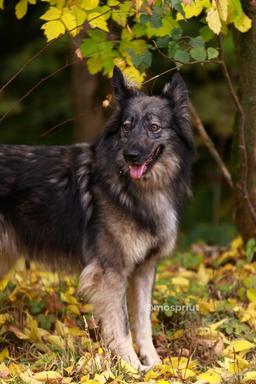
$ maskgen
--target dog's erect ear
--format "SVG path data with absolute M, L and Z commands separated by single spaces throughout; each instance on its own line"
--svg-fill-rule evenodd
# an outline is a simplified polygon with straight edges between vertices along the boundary
M 114 92 L 115 97 L 118 102 L 121 102 L 133 96 L 134 96 L 134 90 L 128 86 L 124 77 L 120 69 L 116 66 L 115 65 L 113 72 L 112 84 Z
M 169 100 L 174 113 L 177 117 L 182 117 L 187 119 L 189 117 L 188 104 L 189 100 L 188 95 L 188 91 L 185 83 L 183 79 L 179 73 L 176 73 L 172 78 L 171 82 L 166 83 L 163 89 L 162 93 L 162 97 L 164 97 L 168 99 Z
M 180 74 L 176 73 L 172 78 L 170 82 L 166 83 L 162 92 L 162 97 L 166 98 L 169 100 L 172 111 L 176 122 L 173 127 L 178 135 L 183 141 L 186 144 L 187 148 L 194 152 L 194 143 L 192 131 L 190 124 L 189 101 L 188 90 L 184 81 Z

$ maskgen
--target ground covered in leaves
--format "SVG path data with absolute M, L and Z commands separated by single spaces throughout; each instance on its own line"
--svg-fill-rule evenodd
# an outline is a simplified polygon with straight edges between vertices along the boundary
M 18 263 L 16 271 L 12 271 L 0 281 L 0 383 L 20 384 L 25 383 L 37 384 L 48 383 L 89 383 L 93 384 L 116 383 L 195 383 L 199 384 L 240 383 L 256 383 L 256 263 L 252 261 L 256 246 L 252 239 L 245 247 L 241 239 L 237 237 L 228 248 L 208 247 L 201 244 L 194 245 L 189 252 L 177 254 L 170 259 L 165 260 L 159 267 L 154 295 L 154 307 L 152 318 L 154 330 L 154 341 L 163 363 L 155 367 L 145 374 L 137 372 L 123 362 L 112 357 L 105 347 L 99 335 L 97 325 L 93 319 L 90 305 L 82 303 L 76 298 L 77 277 L 51 273 L 32 265 L 30 269 L 26 269 L 22 262 Z

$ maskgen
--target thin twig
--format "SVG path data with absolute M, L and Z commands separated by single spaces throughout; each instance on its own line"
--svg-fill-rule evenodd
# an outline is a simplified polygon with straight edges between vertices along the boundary
M 228 69 L 226 65 L 222 43 L 220 35 L 218 37 L 218 43 L 220 54 L 221 63 L 220 64 L 223 74 L 232 99 L 236 108 L 240 118 L 238 130 L 239 141 L 239 145 L 241 157 L 241 172 L 240 185 L 243 195 L 245 201 L 254 224 L 256 224 L 256 211 L 251 200 L 248 189 L 248 156 L 246 144 L 245 139 L 245 114 L 242 106 L 234 88 Z
M 176 66 L 171 68 L 167 70 L 166 70 L 155 76 L 154 76 L 147 80 L 142 83 L 142 85 L 146 84 L 156 79 L 157 79 L 162 76 L 175 70 L 177 70 L 177 67 Z
M 17 100 L 17 102 L 13 104 L 5 114 L 1 116 L 0 121 L 0 123 L 12 112 L 14 108 L 18 105 L 27 97 L 36 89 L 43 83 L 53 76 L 55 75 L 64 69 L 65 69 L 71 66 L 75 63 L 79 61 L 80 60 L 74 60 L 73 62 L 67 63 L 61 67 L 56 70 L 45 77 L 41 79 L 21 97 Z
M 66 36 L 66 34 L 71 32 L 77 29 L 82 27 L 84 24 L 83 22 L 82 24 L 75 27 L 67 31 L 62 35 L 59 36 L 50 42 L 46 44 L 38 51 L 31 57 L 20 67 L 18 71 L 13 74 L 9 79 L 0 89 L 0 94 L 17 78 L 20 73 L 22 73 L 25 68 L 39 56 L 48 48 L 54 43 L 62 39 Z M 92 18 L 86 21 L 88 22 L 88 23 L 102 16 L 103 16 L 113 10 L 114 7 L 113 7 Z
M 71 118 L 65 120 L 48 129 L 48 130 L 42 133 L 40 137 L 43 138 L 45 138 L 50 134 L 55 131 L 59 128 L 68 123 L 74 121 L 79 117 L 87 114 L 85 113 L 81 113 Z
M 33 61 L 39 56 L 49 47 L 56 41 L 54 40 L 45 45 L 37 52 L 26 61 L 20 68 L 17 72 L 13 74 L 9 80 L 0 88 L 0 94 L 5 90 L 8 85 L 12 83 L 25 68 Z
M 193 105 L 190 102 L 189 106 L 190 112 L 194 126 L 203 142 L 218 165 L 219 166 L 224 178 L 230 187 L 231 188 L 233 188 L 233 183 L 232 178 L 230 173 L 218 152 L 213 142 L 209 136 L 202 123 L 202 122 Z

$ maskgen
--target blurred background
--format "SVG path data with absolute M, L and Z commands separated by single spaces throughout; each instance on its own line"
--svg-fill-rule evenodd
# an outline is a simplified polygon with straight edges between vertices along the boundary
M 0 94 L 0 143 L 43 145 L 69 144 L 95 138 L 103 131 L 105 121 L 111 113 L 111 107 L 105 109 L 102 103 L 111 93 L 111 81 L 101 75 L 92 76 L 87 71 L 85 62 L 75 59 L 76 42 L 64 37 L 52 43 L 20 73 L 18 77 Z M 185 247 L 194 242 L 202 241 L 212 244 L 224 245 L 232 239 L 236 233 L 232 215 L 234 200 L 215 162 L 202 142 L 196 134 L 197 151 L 193 168 L 193 197 L 187 202 L 181 222 L 180 246 Z M 191 99 L 207 131 L 225 162 L 229 166 L 235 111 L 220 70 L 215 64 L 197 64 L 184 67 L 181 72 L 188 86 Z M 39 17 L 43 11 L 43 3 L 30 11 L 22 20 L 17 21 L 14 14 L 14 1 L 7 1 L 5 11 L 0 14 L 1 49 L 1 56 L 0 86 L 4 85 L 30 58 L 47 44 L 40 27 Z M 236 59 L 231 36 L 226 36 L 224 42 L 226 60 L 236 86 L 237 77 Z M 158 55 L 153 58 L 153 64 L 147 78 L 162 72 L 170 67 L 170 62 Z M 166 75 L 156 81 L 149 82 L 145 87 L 149 93 L 159 91 L 170 76 Z M 191 22 L 189 28 L 194 28 Z

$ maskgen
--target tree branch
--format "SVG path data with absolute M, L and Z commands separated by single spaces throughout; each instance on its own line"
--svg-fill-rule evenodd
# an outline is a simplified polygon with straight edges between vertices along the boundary
M 246 144 L 245 139 L 245 114 L 242 106 L 234 88 L 228 69 L 226 65 L 222 43 L 220 35 L 218 36 L 218 43 L 220 55 L 220 60 L 221 58 L 220 64 L 223 74 L 232 99 L 236 108 L 240 118 L 238 130 L 239 142 L 239 146 L 241 157 L 241 177 L 240 182 L 238 186 L 241 188 L 245 202 L 246 202 L 250 215 L 254 223 L 256 224 L 256 211 L 251 200 L 248 190 L 247 186 L 248 174 L 248 156 Z
M 230 187 L 231 188 L 233 188 L 233 183 L 232 178 L 230 173 L 218 152 L 213 142 L 209 136 L 202 123 L 202 122 L 195 109 L 191 102 L 190 101 L 189 107 L 192 119 L 194 126 L 203 142 L 218 165 L 219 166 L 224 178 Z

